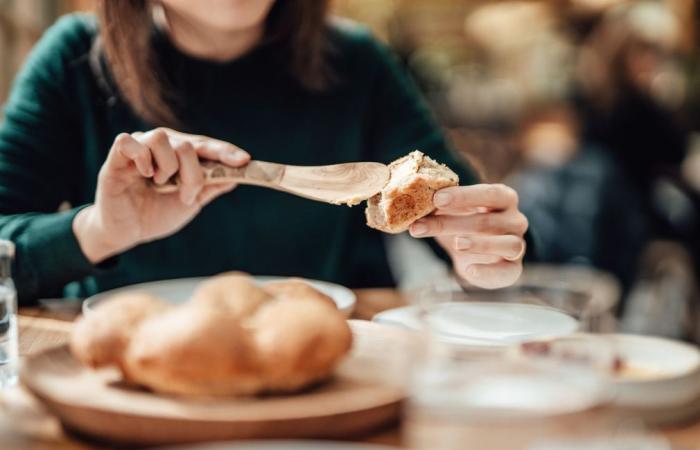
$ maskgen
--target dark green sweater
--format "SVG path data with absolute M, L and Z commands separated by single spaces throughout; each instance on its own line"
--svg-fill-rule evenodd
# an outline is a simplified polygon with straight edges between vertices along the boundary
M 393 285 L 381 233 L 366 227 L 362 207 L 331 206 L 260 188 L 243 186 L 209 204 L 186 228 L 168 238 L 139 246 L 96 268 L 83 256 L 70 225 L 77 210 L 94 200 L 97 175 L 117 133 L 151 129 L 158 124 L 146 124 L 102 83 L 91 68 L 89 52 L 96 35 L 96 24 L 91 16 L 73 15 L 62 18 L 40 41 L 15 82 L 0 131 L 0 237 L 14 241 L 18 249 L 14 273 L 22 303 L 46 296 L 73 295 L 83 296 L 122 285 L 160 279 L 209 275 L 232 269 L 258 274 L 306 277 L 334 281 L 354 288 Z M 388 50 L 374 40 L 364 28 L 350 25 L 328 29 L 335 51 L 332 61 L 338 81 L 332 89 L 317 95 L 303 90 L 276 61 L 276 50 L 269 46 L 260 48 L 235 61 L 223 64 L 194 59 L 176 50 L 163 35 L 153 38 L 161 64 L 180 96 L 180 110 L 188 131 L 229 141 L 249 151 L 255 159 L 301 165 L 317 165 L 351 161 L 378 161 L 386 163 L 416 148 L 460 171 L 463 184 L 473 183 L 474 177 L 452 158 L 441 135 L 415 89 Z M 64 201 L 75 208 L 66 212 L 55 212 Z

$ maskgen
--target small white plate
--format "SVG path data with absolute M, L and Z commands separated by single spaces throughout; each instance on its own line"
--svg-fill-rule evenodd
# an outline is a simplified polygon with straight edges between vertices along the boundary
M 205 444 L 193 446 L 173 447 L 163 450 L 389 450 L 396 449 L 396 447 L 392 447 L 346 442 L 322 441 L 292 440 L 279 440 L 275 441 L 262 441 L 248 442 L 242 441 L 238 442 Z
M 198 284 L 206 279 L 206 277 L 199 277 L 157 281 L 131 285 L 103 292 L 87 298 L 83 304 L 83 313 L 87 314 L 96 308 L 98 304 L 117 294 L 134 291 L 145 292 L 174 304 L 184 303 L 189 299 Z M 356 296 L 350 289 L 333 283 L 322 281 L 304 279 L 312 286 L 332 298 L 341 312 L 348 318 L 354 309 L 356 301 Z M 253 277 L 257 282 L 262 283 L 285 279 L 287 277 L 257 276 Z
M 575 332 L 579 326 L 578 320 L 556 309 L 543 306 L 511 303 L 473 302 L 452 302 L 435 306 L 427 315 L 426 322 L 441 341 L 472 346 L 504 346 L 540 338 L 564 336 Z M 372 318 L 375 322 L 403 327 L 414 330 L 420 330 L 421 324 L 416 305 L 383 311 Z

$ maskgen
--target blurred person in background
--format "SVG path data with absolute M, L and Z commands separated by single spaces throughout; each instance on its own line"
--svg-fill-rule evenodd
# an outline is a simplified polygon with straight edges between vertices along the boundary
M 44 35 L 15 81 L 0 131 L 0 237 L 17 243 L 15 275 L 21 301 L 50 296 L 84 296 L 115 287 L 149 280 L 208 275 L 234 269 L 253 273 L 323 279 L 353 287 L 392 286 L 393 282 L 381 234 L 366 227 L 362 209 L 321 204 L 270 190 L 244 186 L 225 196 L 235 187 L 232 183 L 204 186 L 199 160 L 215 160 L 233 167 L 244 166 L 251 158 L 300 165 L 319 165 L 349 161 L 380 161 L 386 163 L 417 148 L 457 170 L 464 185 L 477 182 L 472 172 L 454 161 L 442 136 L 415 89 L 387 49 L 357 25 L 326 21 L 327 0 L 110 1 L 98 1 L 98 17 L 75 15 L 64 17 Z M 517 193 L 503 185 L 479 185 L 444 189 L 434 197 L 440 214 L 425 218 L 411 227 L 413 237 L 435 237 L 459 278 L 477 287 L 494 288 L 514 283 L 521 271 L 527 221 L 517 208 Z M 150 183 L 161 184 L 177 174 L 181 182 L 179 193 L 157 194 Z M 73 206 L 65 212 L 55 212 L 63 201 Z
M 678 19 L 660 2 L 640 1 L 613 8 L 604 15 L 581 49 L 577 70 L 578 91 L 577 105 L 582 118 L 584 138 L 608 149 L 634 187 L 639 198 L 643 201 L 649 216 L 655 220 L 659 217 L 653 212 L 652 189 L 659 176 L 678 173 L 686 152 L 688 134 L 680 118 L 678 109 L 683 98 L 684 82 L 682 75 L 674 60 L 680 32 Z M 655 232 L 660 232 L 659 224 L 655 223 Z
M 631 284 L 636 274 L 636 268 L 647 234 L 642 206 L 632 193 L 632 189 L 621 174 L 617 165 L 606 150 L 586 140 L 581 134 L 579 119 L 574 109 L 564 102 L 538 105 L 527 110 L 518 133 L 518 147 L 520 151 L 520 161 L 513 173 L 505 181 L 520 193 L 520 208 L 528 217 L 532 227 L 538 231 L 538 261 L 553 264 L 577 264 L 591 266 L 613 273 L 626 287 Z
M 660 334 L 681 338 L 687 328 L 688 311 L 698 293 L 686 280 L 693 271 L 693 253 L 698 264 L 698 229 L 687 225 L 697 222 L 698 212 L 691 198 L 698 195 L 687 189 L 680 173 L 688 146 L 689 134 L 680 112 L 685 95 L 685 79 L 677 61 L 681 26 L 678 19 L 663 2 L 637 1 L 615 7 L 606 12 L 584 42 L 577 65 L 577 106 L 582 118 L 584 139 L 600 146 L 609 151 L 620 171 L 620 184 L 629 183 L 633 189 L 627 195 L 627 204 L 641 204 L 643 213 L 636 228 L 646 230 L 644 258 L 633 267 L 638 279 L 633 286 L 624 278 L 627 294 L 623 329 L 632 332 Z M 671 240 L 659 244 L 658 239 Z

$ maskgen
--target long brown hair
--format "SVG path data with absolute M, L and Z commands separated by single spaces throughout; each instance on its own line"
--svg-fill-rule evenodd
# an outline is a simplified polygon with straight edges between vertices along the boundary
M 104 54 L 113 80 L 122 97 L 140 117 L 154 125 L 178 126 L 179 121 L 173 107 L 176 94 L 167 85 L 160 71 L 152 43 L 152 27 L 151 0 L 100 0 L 97 5 L 97 12 L 100 23 L 99 50 Z M 278 0 L 274 4 L 266 20 L 264 41 L 277 44 L 283 52 L 291 75 L 306 89 L 316 91 L 325 89 L 333 78 L 326 57 L 329 46 L 325 31 L 328 0 Z

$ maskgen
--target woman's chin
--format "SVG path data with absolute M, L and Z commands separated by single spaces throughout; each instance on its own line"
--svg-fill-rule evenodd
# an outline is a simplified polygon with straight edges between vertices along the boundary
M 202 0 L 195 2 L 187 0 L 163 0 L 162 3 L 166 9 L 178 13 L 181 17 L 190 19 L 213 30 L 223 33 L 235 33 L 259 27 L 263 24 L 275 0 Z

